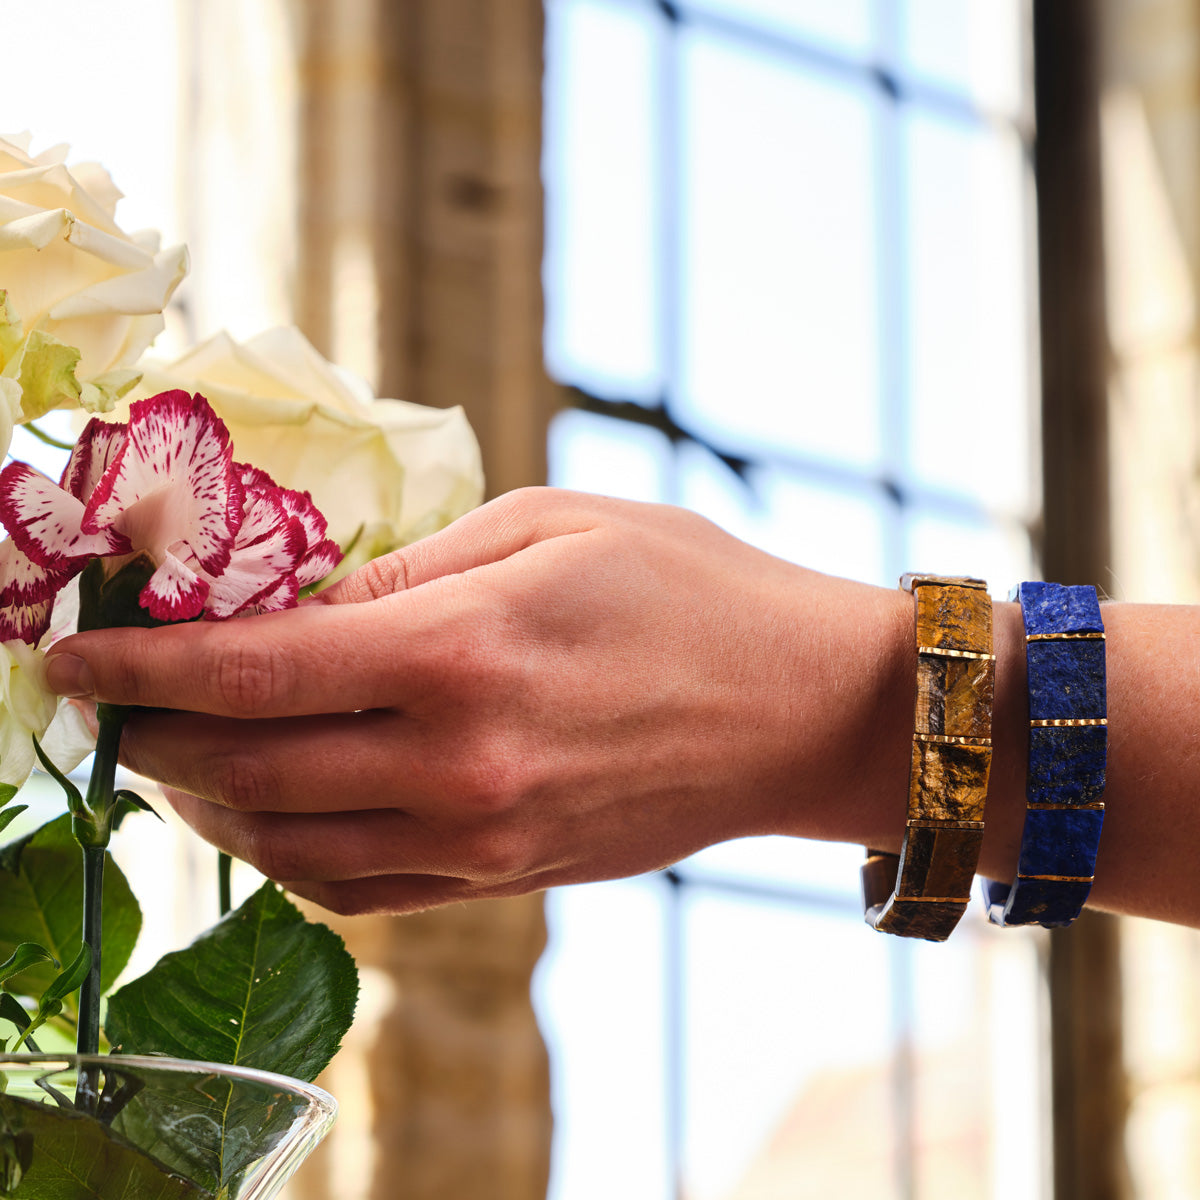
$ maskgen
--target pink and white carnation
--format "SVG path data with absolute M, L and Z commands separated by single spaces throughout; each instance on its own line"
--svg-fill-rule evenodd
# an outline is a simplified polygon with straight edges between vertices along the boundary
M 136 562 L 150 572 L 137 601 L 155 622 L 218 619 L 291 607 L 297 602 L 300 589 L 319 581 L 339 562 L 340 549 L 326 537 L 326 522 L 307 494 L 278 487 L 263 471 L 233 461 L 229 432 L 202 396 L 171 390 L 132 405 L 126 425 L 91 420 L 76 443 L 59 485 L 23 462 L 10 462 L 0 473 L 0 518 L 11 539 L 0 544 L 0 640 L 16 638 L 33 645 L 46 633 L 56 595 L 93 560 L 101 558 L 106 581 Z

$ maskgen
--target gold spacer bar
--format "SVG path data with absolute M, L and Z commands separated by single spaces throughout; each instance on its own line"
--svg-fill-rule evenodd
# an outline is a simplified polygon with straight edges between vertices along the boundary
M 914 740 L 947 745 L 966 745 L 988 747 L 992 746 L 992 739 L 988 737 L 979 737 L 964 735 L 953 735 L 935 734 L 915 731 L 913 735 Z
M 1077 876 L 1047 875 L 1029 875 L 1017 874 L 1017 880 L 1034 881 L 1077 882 L 1094 882 L 1094 876 L 1081 877 Z
M 1106 634 L 1100 630 L 1096 632 L 1069 632 L 1034 634 L 1026 635 L 1026 643 L 1055 640 L 1106 640 Z
M 939 897 L 898 895 L 892 898 L 892 904 L 909 903 L 955 904 L 970 904 L 970 896 L 962 897 Z
M 920 573 L 907 572 L 901 576 L 900 583 L 901 588 L 910 592 L 921 586 L 931 585 L 940 586 L 949 586 L 986 591 L 987 586 L 985 581 L 972 577 L 942 576 Z
M 1104 811 L 1106 805 L 1102 802 L 1094 802 L 1083 804 L 1077 804 L 1068 802 L 1056 803 L 1030 802 L 1026 806 L 1027 810 L 1040 811 Z
M 907 828 L 957 829 L 982 830 L 986 827 L 983 820 L 926 818 L 910 818 L 905 821 Z
M 928 655 L 988 661 L 996 661 L 996 656 L 991 653 L 961 650 L 929 646 L 917 646 L 917 655 Z
M 1094 719 L 1041 719 L 1029 721 L 1030 728 L 1063 727 L 1092 727 L 1107 726 L 1107 718 L 1098 718 Z

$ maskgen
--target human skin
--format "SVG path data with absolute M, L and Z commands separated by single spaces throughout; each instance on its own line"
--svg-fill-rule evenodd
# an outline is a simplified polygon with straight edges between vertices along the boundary
M 203 837 L 299 894 L 339 913 L 409 912 L 445 903 L 638 873 L 666 866 L 711 843 L 747 835 L 778 834 L 854 842 L 898 851 L 904 822 L 916 668 L 912 596 L 812 572 L 749 547 L 685 510 L 532 488 L 501 497 L 433 536 L 369 564 L 297 610 L 241 620 L 88 632 L 62 640 L 47 656 L 50 685 L 63 694 L 136 707 L 124 728 L 122 762 L 165 784 L 172 805 Z M 1106 820 L 1091 905 L 1200 926 L 1200 894 L 1185 871 L 1200 844 L 1200 669 L 1200 612 L 1188 607 L 1107 605 L 1110 742 Z M 1026 744 L 1023 640 L 1018 606 L 994 606 L 997 675 L 993 760 L 981 871 L 995 879 L 1012 879 L 1023 818 Z

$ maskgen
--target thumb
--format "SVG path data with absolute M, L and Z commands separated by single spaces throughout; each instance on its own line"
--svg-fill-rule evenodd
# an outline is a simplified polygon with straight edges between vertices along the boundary
M 502 561 L 540 541 L 593 528 L 603 518 L 605 509 L 621 502 L 550 488 L 529 488 L 510 492 L 467 514 L 435 534 L 370 561 L 311 599 L 313 604 L 349 604 L 370 602 L 438 579 Z

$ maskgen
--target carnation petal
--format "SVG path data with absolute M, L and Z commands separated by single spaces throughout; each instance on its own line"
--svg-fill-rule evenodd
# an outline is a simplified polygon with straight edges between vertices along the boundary
M 327 539 L 310 550 L 296 570 L 297 581 L 300 587 L 308 587 L 326 578 L 341 562 L 343 555 L 341 548 L 334 540 Z
M 252 542 L 235 548 L 228 565 L 220 576 L 212 583 L 205 615 L 211 619 L 226 619 L 249 607 L 256 606 L 262 597 L 277 590 L 282 582 L 292 576 L 306 548 L 302 526 L 293 518 L 284 518 L 271 526 L 265 534 Z
M 229 432 L 202 397 L 174 390 L 131 405 L 127 440 L 88 501 L 86 519 L 89 528 L 112 525 L 125 535 L 134 549 L 149 551 L 157 562 L 163 562 L 171 546 L 183 542 L 204 571 L 216 576 L 226 567 L 242 517 L 242 488 L 233 469 Z
M 139 595 L 139 602 L 157 621 L 170 622 L 191 620 L 202 612 L 210 585 L 173 553 L 166 551 L 160 564 Z
M 60 482 L 62 487 L 86 504 L 103 475 L 117 455 L 127 435 L 126 424 L 108 422 L 92 419 L 84 428 L 74 446 Z
M 23 462 L 9 462 L 0 474 L 0 519 L 22 551 L 35 562 L 47 567 L 57 567 L 71 560 L 126 552 L 130 545 L 119 532 L 109 529 L 85 529 L 85 507 L 81 501 Z
M 10 537 L 0 542 L 0 605 L 29 605 L 53 600 L 64 579 L 66 573 L 61 569 L 50 568 L 31 560 Z
M 52 603 L 52 599 L 28 604 L 19 603 L 0 606 L 0 641 L 19 640 L 32 646 L 38 643 L 49 627 Z
M 260 614 L 286 610 L 296 606 L 299 598 L 299 585 L 295 574 L 290 574 L 272 590 L 259 597 L 254 603 L 245 610 Z

